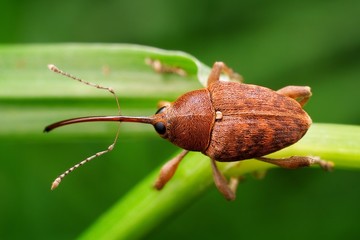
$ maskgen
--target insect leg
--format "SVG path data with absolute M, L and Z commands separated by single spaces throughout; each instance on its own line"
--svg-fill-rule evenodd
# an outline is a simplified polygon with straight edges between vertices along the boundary
M 171 102 L 167 101 L 159 101 L 157 105 L 158 110 L 159 109 L 163 107 L 167 107 L 171 105 Z
M 183 150 L 179 155 L 175 156 L 175 157 L 164 164 L 161 169 L 158 177 L 154 185 L 155 188 L 159 190 L 163 188 L 170 179 L 172 178 L 176 171 L 178 166 L 181 161 L 186 155 L 189 151 L 187 150 Z
M 226 199 L 231 201 L 234 200 L 235 200 L 236 196 L 235 191 L 237 187 L 238 182 L 235 178 L 230 181 L 230 185 L 223 174 L 219 171 L 217 166 L 215 160 L 211 159 L 211 164 L 213 172 L 213 177 L 215 184 L 218 189 L 223 195 Z
M 287 86 L 278 90 L 277 89 L 277 93 L 292 98 L 296 100 L 300 103 L 301 106 L 304 106 L 312 95 L 310 87 L 306 86 Z
M 283 168 L 294 169 L 308 166 L 316 164 L 320 166 L 323 170 L 329 171 L 333 169 L 334 163 L 332 162 L 323 160 L 318 157 L 308 156 L 291 156 L 293 157 L 278 159 L 274 159 L 265 157 L 261 157 L 257 158 L 256 159 L 276 165 Z
M 213 83 L 217 81 L 219 81 L 221 73 L 225 73 L 226 74 L 232 79 L 237 80 L 241 82 L 243 82 L 243 80 L 242 76 L 235 72 L 224 63 L 222 62 L 215 62 L 212 69 L 210 74 L 208 78 L 208 82 L 207 84 L 208 86 Z

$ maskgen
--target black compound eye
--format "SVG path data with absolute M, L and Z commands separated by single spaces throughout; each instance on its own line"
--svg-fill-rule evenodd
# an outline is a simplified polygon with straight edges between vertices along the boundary
M 166 127 L 164 123 L 162 122 L 158 122 L 154 124 L 154 127 L 157 133 L 161 135 L 165 134 L 166 132 Z
M 164 107 L 159 108 L 156 112 L 155 114 L 159 114 L 159 113 L 163 112 L 166 107 L 167 106 L 162 106 Z

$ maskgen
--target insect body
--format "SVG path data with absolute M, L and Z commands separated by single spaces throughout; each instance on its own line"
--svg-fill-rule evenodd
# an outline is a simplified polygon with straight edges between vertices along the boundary
M 158 134 L 184 150 L 176 157 L 165 164 L 162 168 L 155 184 L 156 189 L 161 189 L 173 176 L 180 162 L 189 151 L 198 151 L 210 157 L 214 180 L 217 187 L 227 200 L 235 199 L 235 189 L 229 185 L 227 181 L 217 168 L 215 161 L 229 162 L 253 158 L 278 165 L 285 168 L 295 168 L 317 164 L 326 169 L 330 169 L 333 164 L 314 157 L 293 156 L 285 159 L 270 159 L 263 156 L 293 144 L 303 137 L 311 124 L 311 119 L 302 108 L 311 95 L 310 87 L 290 86 L 274 91 L 264 87 L 236 82 L 219 81 L 220 75 L 223 71 L 230 76 L 238 76 L 222 62 L 216 62 L 209 76 L 207 88 L 197 90 L 186 93 L 172 103 L 165 103 L 152 117 L 101 116 L 77 118 L 66 120 L 52 124 L 45 128 L 46 133 L 57 127 L 78 122 L 103 121 L 138 122 L 153 125 Z M 53 188 L 57 187 L 63 177 L 76 168 L 95 157 L 113 149 L 114 143 L 108 149 L 89 158 L 60 175 L 53 183 Z M 52 65 L 54 71 L 63 73 Z M 107 89 L 114 94 L 112 90 Z

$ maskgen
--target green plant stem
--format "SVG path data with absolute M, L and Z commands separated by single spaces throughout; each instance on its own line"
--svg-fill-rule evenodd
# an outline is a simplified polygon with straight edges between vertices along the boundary
M 84 232 L 80 239 L 138 239 L 145 236 L 155 228 L 159 226 L 174 213 L 193 201 L 212 185 L 212 178 L 210 164 L 207 157 L 199 153 L 190 153 L 181 164 L 174 177 L 162 191 L 156 191 L 152 186 L 160 169 L 157 169 L 148 176 L 124 197 L 118 202 L 96 222 Z M 334 162 L 336 169 L 345 168 L 360 169 L 360 127 L 334 124 L 314 124 L 304 138 L 296 144 L 269 156 L 278 157 L 283 157 L 295 155 L 315 155 Z M 263 171 L 274 166 L 269 164 L 254 160 L 229 163 L 223 163 L 219 164 L 221 170 L 228 176 L 238 176 L 257 171 Z M 219 193 L 219 198 L 223 197 Z

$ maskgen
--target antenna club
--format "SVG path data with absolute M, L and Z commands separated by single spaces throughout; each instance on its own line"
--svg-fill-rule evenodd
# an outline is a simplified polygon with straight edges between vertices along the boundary
M 56 178 L 52 184 L 51 189 L 51 190 L 55 190 L 53 189 L 57 188 L 61 181 L 61 178 L 59 177 L 57 178 Z
M 60 70 L 53 64 L 48 64 L 48 69 L 54 72 L 60 72 Z

